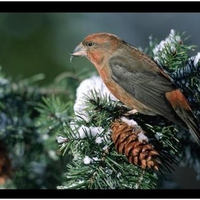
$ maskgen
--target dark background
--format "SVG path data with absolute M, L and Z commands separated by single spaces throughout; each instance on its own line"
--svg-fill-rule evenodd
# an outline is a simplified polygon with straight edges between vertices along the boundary
M 13 13 L 5 12 L 0 14 L 0 65 L 6 74 L 13 77 L 28 77 L 40 73 L 44 73 L 46 77 L 40 84 L 50 84 L 56 76 L 65 71 L 75 71 L 76 74 L 85 69 L 96 71 L 86 58 L 79 58 L 75 59 L 70 63 L 70 54 L 77 44 L 81 42 L 83 38 L 92 33 L 99 32 L 109 32 L 117 35 L 136 47 L 146 48 L 148 45 L 150 35 L 159 40 L 165 39 L 168 35 L 171 29 L 174 29 L 181 32 L 186 32 L 186 35 L 190 35 L 189 43 L 197 45 L 196 51 L 193 55 L 200 51 L 200 13 L 150 13 L 96 13 L 70 13 L 66 12 L 52 13 L 35 13 Z M 173 176 L 182 189 L 200 189 L 200 182 L 196 181 L 196 174 L 192 169 L 188 169 L 175 166 L 175 170 Z

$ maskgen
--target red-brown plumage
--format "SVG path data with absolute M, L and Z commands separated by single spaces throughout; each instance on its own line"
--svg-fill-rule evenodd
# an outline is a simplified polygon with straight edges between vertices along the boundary
M 165 95 L 168 100 L 174 109 L 179 108 L 177 107 L 181 107 L 185 110 L 190 111 L 191 109 L 185 97 L 182 92 L 178 89 L 177 89 L 175 90 L 174 90 L 170 92 L 166 92 L 166 94 Z
M 125 104 L 141 113 L 151 115 L 158 114 L 179 125 L 188 128 L 191 133 L 200 145 L 200 132 L 196 118 L 193 114 L 187 100 L 182 93 L 173 83 L 169 76 L 160 69 L 155 62 L 146 55 L 113 34 L 107 33 L 96 33 L 88 36 L 78 45 L 72 54 L 72 56 L 85 56 L 93 63 L 102 79 L 105 84 L 114 96 L 115 96 Z

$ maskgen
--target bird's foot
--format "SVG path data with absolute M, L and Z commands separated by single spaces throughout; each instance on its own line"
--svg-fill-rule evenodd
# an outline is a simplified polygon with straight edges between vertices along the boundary
M 137 113 L 139 112 L 135 109 L 133 109 L 129 111 L 124 114 L 125 116 L 129 116 Z

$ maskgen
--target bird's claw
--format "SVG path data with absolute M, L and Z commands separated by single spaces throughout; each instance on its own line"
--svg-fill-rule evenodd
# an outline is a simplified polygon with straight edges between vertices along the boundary
M 137 113 L 139 112 L 135 109 L 133 109 L 129 111 L 124 114 L 125 116 L 129 116 Z

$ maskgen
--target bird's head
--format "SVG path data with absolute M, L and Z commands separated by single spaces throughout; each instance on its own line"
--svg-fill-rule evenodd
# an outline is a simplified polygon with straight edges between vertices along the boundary
M 120 39 L 120 38 L 113 34 L 107 33 L 96 33 L 89 35 L 76 47 L 71 55 L 70 61 L 71 60 L 73 56 L 84 56 L 88 58 L 94 65 L 101 65 L 105 57 L 107 57 L 111 54 L 108 52 L 113 52 L 113 50 L 116 50 L 120 42 L 124 42 L 124 41 Z

